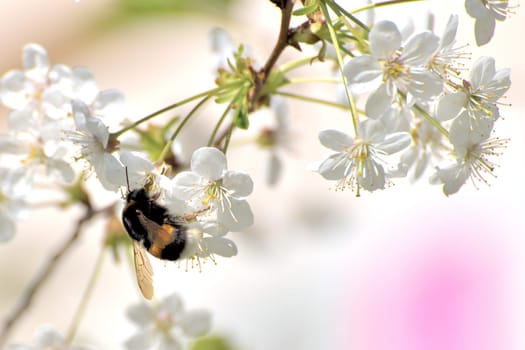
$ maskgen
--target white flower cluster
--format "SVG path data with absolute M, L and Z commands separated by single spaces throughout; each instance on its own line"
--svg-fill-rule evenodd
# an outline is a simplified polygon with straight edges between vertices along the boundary
M 0 171 L 6 175 L 0 177 L 0 214 L 2 225 L 0 239 L 5 240 L 13 236 L 14 230 L 14 221 L 32 187 L 36 176 L 43 176 L 65 183 L 71 183 L 75 178 L 78 171 L 74 169 L 73 162 L 78 147 L 66 137 L 66 133 L 75 131 L 75 124 L 72 117 L 73 110 L 71 101 L 78 101 L 76 105 L 84 105 L 86 110 L 100 116 L 110 117 L 118 112 L 124 97 L 116 90 L 99 91 L 90 69 L 79 67 L 71 68 L 62 64 L 50 65 L 47 53 L 42 47 L 36 44 L 28 44 L 23 49 L 22 55 L 23 70 L 10 70 L 0 78 L 0 102 L 10 110 L 8 117 L 8 131 L 0 136 Z
M 406 176 L 409 170 L 413 168 L 414 177 L 419 178 L 430 164 L 437 170 L 430 178 L 432 183 L 441 183 L 446 196 L 455 193 L 469 178 L 484 181 L 483 172 L 491 173 L 494 167 L 488 156 L 497 155 L 507 141 L 491 137 L 494 123 L 498 120 L 500 100 L 510 87 L 509 69 L 496 70 L 494 58 L 483 57 L 474 62 L 468 79 L 461 76 L 458 61 L 467 57 L 455 45 L 455 37 L 458 25 L 457 16 L 451 16 L 443 36 L 439 37 L 428 31 L 417 33 L 404 40 L 401 32 L 393 22 L 381 21 L 374 24 L 368 36 L 369 52 L 350 59 L 344 67 L 344 74 L 350 90 L 354 95 L 362 95 L 366 100 L 364 111 L 366 117 L 357 122 L 355 138 L 336 130 L 324 130 L 318 135 L 322 144 L 335 152 L 319 164 L 317 171 L 326 179 L 336 181 L 336 189 L 351 188 L 359 195 L 360 188 L 370 191 L 385 188 L 390 178 Z M 449 164 L 439 165 L 450 153 Z M 399 157 L 391 156 L 402 151 Z
M 188 247 L 185 251 L 186 258 L 213 258 L 214 254 L 231 257 L 237 253 L 235 244 L 224 236 L 230 231 L 239 231 L 253 224 L 253 215 L 245 197 L 251 193 L 253 184 L 248 174 L 226 170 L 226 157 L 219 149 L 205 147 L 196 151 L 191 160 L 191 171 L 181 172 L 173 180 L 161 175 L 157 168 L 145 155 L 123 148 L 115 134 L 110 133 L 108 125 L 116 125 L 122 119 L 123 95 L 115 90 L 99 91 L 90 70 L 83 68 L 70 68 L 64 65 L 51 66 L 46 52 L 40 45 L 30 44 L 23 48 L 23 60 L 24 70 L 11 70 L 0 79 L 0 91 L 1 103 L 10 108 L 8 132 L 0 136 L 0 240 L 5 241 L 14 235 L 14 222 L 24 207 L 24 200 L 31 190 L 34 177 L 44 169 L 47 175 L 69 184 L 82 173 L 94 171 L 98 180 L 106 190 L 117 192 L 130 186 L 129 191 L 141 187 L 151 178 L 160 185 L 154 195 L 165 201 L 172 214 L 188 216 L 193 214 Z

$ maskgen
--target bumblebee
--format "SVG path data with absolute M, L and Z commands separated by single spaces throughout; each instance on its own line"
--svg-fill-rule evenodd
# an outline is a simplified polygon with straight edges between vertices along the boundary
M 123 210 L 122 215 L 123 224 L 128 234 L 133 241 L 134 261 L 139 289 L 146 299 L 151 299 L 153 295 L 153 271 L 147 255 L 145 249 L 152 255 L 160 259 L 174 261 L 179 258 L 186 245 L 187 239 L 187 229 L 184 218 L 170 215 L 167 209 L 158 203 L 156 198 L 148 193 L 145 187 L 128 192 L 126 199 L 126 204 Z

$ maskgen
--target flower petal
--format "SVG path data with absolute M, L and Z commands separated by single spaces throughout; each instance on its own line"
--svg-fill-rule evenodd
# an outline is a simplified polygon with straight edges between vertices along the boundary
M 358 176 L 357 180 L 360 186 L 364 189 L 368 191 L 373 191 L 379 189 L 384 189 L 385 183 L 386 181 L 384 172 L 384 168 L 379 164 L 374 161 L 369 160 L 365 162 L 360 176 Z
M 144 186 L 145 177 L 152 171 L 154 167 L 152 163 L 146 158 L 132 152 L 128 151 L 121 151 L 119 157 L 121 162 L 125 168 L 125 172 L 127 172 L 130 190 L 132 190 Z
M 179 173 L 174 177 L 172 181 L 173 185 L 173 191 L 172 193 L 174 197 L 183 200 L 188 200 L 195 196 L 196 194 L 200 192 L 199 186 L 203 180 L 201 176 L 194 172 L 190 171 L 184 171 Z
M 415 70 L 411 72 L 411 79 L 410 83 L 407 88 L 411 95 L 418 100 L 424 102 L 428 102 L 441 93 L 443 89 L 443 81 L 435 74 L 431 72 L 426 70 L 416 71 Z
M 496 22 L 494 16 L 486 16 L 475 21 L 475 31 L 476 45 L 481 46 L 487 44 L 493 36 L 495 28 Z
M 157 350 L 182 350 L 184 349 L 180 343 L 176 338 L 176 336 L 171 336 L 167 337 L 163 337 L 161 341 L 158 346 Z
M 319 139 L 321 144 L 326 147 L 332 150 L 339 152 L 353 145 L 353 138 L 347 134 L 337 130 L 331 129 L 323 130 L 319 133 Z
M 217 208 L 217 220 L 231 231 L 237 232 L 242 230 L 252 225 L 254 221 L 254 217 L 248 202 L 244 200 L 234 198 L 230 198 L 230 203 L 229 207 L 225 207 L 224 210 L 221 208 Z
M 88 106 L 82 101 L 78 99 L 71 100 L 73 116 L 76 128 L 80 131 L 87 131 L 87 118 L 90 117 L 90 112 Z
M 55 120 L 66 119 L 72 108 L 71 100 L 68 96 L 64 95 L 63 91 L 57 87 L 53 86 L 45 90 L 42 95 L 41 102 L 42 109 L 46 117 L 50 118 Z
M 461 187 L 463 186 L 470 175 L 470 171 L 468 167 L 456 164 L 449 167 L 442 169 L 438 169 L 437 175 L 440 181 L 444 184 L 443 189 L 444 194 L 447 196 L 458 192 Z
M 108 145 L 109 137 L 109 132 L 107 126 L 103 122 L 103 121 L 97 118 L 92 117 L 88 115 L 85 126 L 87 132 L 94 137 L 101 146 L 105 150 Z
M 15 231 L 15 225 L 12 219 L 12 218 L 7 215 L 2 211 L 0 211 L 0 242 L 6 242 L 10 240 L 14 237 Z
M 205 311 L 201 310 L 194 310 L 186 313 L 183 319 L 179 320 L 180 325 L 185 334 L 191 337 L 195 337 L 204 335 L 210 331 L 211 327 L 211 317 L 209 313 Z
M 385 84 L 381 84 L 368 98 L 366 104 L 365 109 L 367 116 L 373 119 L 377 119 L 381 118 L 386 111 L 392 106 L 392 97 L 388 95 L 387 90 Z
M 100 182 L 106 190 L 112 191 L 116 191 L 119 187 L 126 186 L 125 173 L 124 168 L 115 156 L 106 152 L 103 152 L 99 154 L 92 154 L 90 158 L 88 159 L 92 165 L 95 171 Z
M 29 100 L 34 93 L 34 88 L 30 81 L 27 80 L 23 72 L 16 70 L 11 70 L 3 75 L 0 81 L 0 98 L 3 104 L 12 109 L 23 109 L 29 102 Z
M 107 89 L 99 92 L 96 97 L 92 105 L 93 110 L 94 110 L 96 115 L 109 116 L 117 116 L 122 110 L 124 103 L 124 97 L 123 93 L 115 89 Z
M 436 114 L 436 119 L 441 122 L 449 120 L 455 118 L 460 112 L 463 108 L 467 106 L 467 97 L 464 92 L 450 93 L 452 94 L 443 95 L 440 99 L 438 103 Z
M 34 337 L 35 342 L 38 347 L 47 348 L 60 348 L 65 344 L 64 339 L 60 333 L 52 326 L 47 324 L 39 327 L 36 331 Z
M 247 173 L 236 171 L 228 171 L 224 174 L 223 181 L 223 186 L 231 191 L 231 195 L 237 197 L 245 197 L 251 194 L 253 190 L 253 182 L 251 178 Z
M 380 58 L 387 58 L 395 51 L 400 48 L 402 40 L 401 34 L 397 27 L 393 22 L 389 21 L 380 21 L 375 24 L 371 30 L 369 36 L 370 49 L 372 56 Z
M 471 17 L 478 18 L 484 18 L 482 17 L 490 16 L 490 10 L 487 9 L 482 0 L 466 0 L 465 5 L 467 12 Z
M 129 319 L 138 326 L 144 328 L 148 326 L 154 318 L 154 312 L 148 304 L 141 302 L 141 303 L 130 305 L 126 310 L 126 314 Z
M 181 299 L 177 294 L 173 293 L 169 295 L 168 295 L 161 300 L 160 305 L 160 309 L 167 312 L 171 315 L 176 315 L 184 311 L 184 307 Z
M 49 70 L 50 66 L 48 56 L 46 50 L 42 46 L 32 43 L 34 44 L 28 44 L 24 46 L 22 54 L 22 59 L 26 74 L 29 79 L 42 83 L 45 82 L 46 76 Z
M 205 245 L 209 253 L 217 255 L 224 257 L 231 257 L 237 255 L 238 250 L 234 242 L 228 239 L 221 237 L 208 237 L 204 239 Z
M 191 169 L 196 173 L 208 179 L 213 180 L 217 180 L 221 178 L 226 170 L 227 166 L 227 163 L 225 155 L 221 151 L 216 148 L 212 147 L 201 147 L 194 152 L 192 156 L 191 163 Z
M 458 23 L 458 16 L 456 15 L 450 15 L 449 20 L 446 26 L 440 42 L 440 48 L 443 48 L 453 44 L 457 33 Z
M 495 59 L 491 57 L 487 56 L 483 56 L 476 60 L 473 65 L 470 72 L 470 80 L 472 85 L 475 90 L 479 88 L 484 89 L 486 85 L 490 84 L 493 78 L 496 73 L 495 63 Z
M 405 132 L 396 132 L 387 135 L 383 141 L 377 145 L 377 149 L 378 148 L 382 150 L 388 154 L 396 153 L 404 149 L 410 145 L 411 139 L 409 133 Z
M 385 137 L 386 133 L 384 126 L 380 121 L 372 119 L 366 119 L 358 124 L 357 129 L 357 134 L 361 139 L 371 143 L 379 143 L 383 141 Z
M 67 183 L 71 183 L 75 178 L 75 174 L 73 169 L 69 163 L 61 159 L 56 159 L 52 158 L 48 160 L 46 168 L 48 175 L 55 176 L 60 179 L 60 181 Z
M 439 37 L 434 34 L 430 32 L 423 32 L 413 36 L 405 45 L 402 56 L 404 62 L 412 66 L 426 65 L 439 47 Z
M 360 84 L 372 81 L 377 78 L 382 74 L 382 70 L 377 60 L 369 55 L 365 55 L 352 58 L 344 67 L 343 74 L 346 76 L 348 84 Z
M 325 179 L 330 180 L 338 180 L 343 178 L 348 160 L 346 155 L 342 153 L 337 153 L 332 155 L 331 155 L 320 164 L 318 171 Z
M 265 179 L 268 186 L 275 186 L 281 178 L 282 168 L 282 163 L 280 159 L 275 152 L 269 154 L 269 158 L 267 162 L 266 173 Z
M 31 106 L 24 107 L 26 108 L 11 111 L 8 116 L 8 126 L 10 131 L 27 131 L 34 128 L 38 125 L 38 112 Z
M 99 91 L 94 77 L 92 72 L 89 68 L 83 67 L 74 67 L 72 70 L 72 78 L 73 82 L 74 94 L 75 98 L 80 99 L 86 103 L 91 104 L 95 99 Z
M 129 350 L 140 350 L 149 349 L 155 343 L 156 339 L 155 335 L 152 331 L 148 330 L 141 330 L 126 340 L 124 346 Z

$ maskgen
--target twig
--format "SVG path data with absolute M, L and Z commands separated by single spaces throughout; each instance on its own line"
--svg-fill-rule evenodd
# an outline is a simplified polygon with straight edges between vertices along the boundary
M 277 2 L 283 6 L 279 5 L 281 12 L 281 18 L 280 29 L 277 41 L 263 68 L 255 74 L 255 85 L 253 93 L 251 96 L 251 106 L 255 107 L 260 96 L 261 90 L 277 60 L 285 49 L 289 44 L 289 30 L 293 7 L 294 0 L 283 0 Z M 233 122 L 230 123 L 217 138 L 213 145 L 218 148 L 225 138 L 232 133 L 234 126 Z
M 293 6 L 293 0 L 287 0 L 285 6 L 281 10 L 281 19 L 280 30 L 277 41 L 272 52 L 269 57 L 264 66 L 262 71 L 264 75 L 263 76 L 263 82 L 265 81 L 269 73 L 275 64 L 277 60 L 283 51 L 289 44 L 289 30 L 292 12 Z
M 88 206 L 86 212 L 77 222 L 75 229 L 71 235 L 47 262 L 24 291 L 16 304 L 5 321 L 0 334 L 0 347 L 1 349 L 6 342 L 12 329 L 32 303 L 36 293 L 54 271 L 61 259 L 65 254 L 73 245 L 78 238 L 84 224 L 100 213 L 109 212 L 113 206 L 108 207 L 100 210 L 94 210 Z

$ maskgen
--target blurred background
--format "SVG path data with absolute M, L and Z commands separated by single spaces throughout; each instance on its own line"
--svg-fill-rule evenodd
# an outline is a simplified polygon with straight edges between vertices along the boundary
M 511 67 L 512 86 L 505 101 L 512 105 L 500 107 L 504 120 L 497 123 L 497 136 L 512 138 L 504 155 L 498 158 L 497 177 L 478 190 L 468 183 L 458 194 L 446 198 L 439 187 L 429 185 L 425 177 L 417 183 L 398 181 L 389 189 L 357 198 L 350 192 L 336 192 L 317 174 L 307 171 L 308 162 L 323 159 L 328 151 L 318 143 L 317 134 L 323 128 L 351 129 L 350 118 L 336 109 L 292 101 L 288 105 L 292 137 L 290 151 L 284 153 L 285 167 L 282 180 L 274 189 L 264 185 L 264 151 L 233 141 L 228 168 L 249 171 L 257 185 L 249 200 L 257 222 L 251 230 L 231 236 L 239 247 L 239 256 L 187 272 L 175 264 L 155 263 L 155 285 L 158 297 L 177 291 L 190 309 L 209 309 L 213 315 L 213 333 L 226 337 L 236 349 L 354 349 L 359 350 L 464 349 L 523 349 L 525 320 L 524 295 L 525 240 L 523 227 L 525 155 L 525 53 L 520 36 L 525 32 L 524 12 L 519 9 L 505 23 L 498 23 L 493 40 L 485 47 L 467 46 L 474 59 L 483 55 L 494 56 L 498 68 Z M 51 62 L 91 67 L 100 89 L 117 88 L 126 95 L 128 119 L 135 120 L 173 102 L 213 87 L 208 34 L 213 27 L 224 27 L 237 43 L 246 43 L 261 63 L 268 57 L 279 29 L 279 10 L 268 1 L 236 0 L 179 1 L 173 0 L 0 0 L 1 72 L 21 67 L 21 49 L 25 43 L 37 42 L 47 49 Z M 103 240 L 104 221 L 96 221 L 87 229 L 34 300 L 34 304 L 16 326 L 9 343 L 30 343 L 34 330 L 43 323 L 52 323 L 65 334 L 77 307 Z M 36 210 L 20 224 L 14 240 L 0 246 L 0 320 L 4 319 L 35 273 L 68 235 L 81 212 L 73 208 L 64 212 L 53 209 Z M 92 344 L 101 349 L 119 349 L 136 330 L 124 315 L 127 306 L 140 300 L 133 273 L 126 263 L 116 264 L 108 258 L 79 329 L 76 344 Z M 458 44 L 473 43 L 474 21 L 465 14 L 463 0 L 432 0 L 381 9 L 376 18 L 389 18 L 404 26 L 410 14 L 418 31 L 425 28 L 429 11 L 435 13 L 436 32 L 440 34 L 451 13 L 460 15 Z M 196 119 L 181 136 L 187 156 L 208 137 L 205 119 Z M 302 94 L 332 99 L 336 91 L 332 86 L 311 84 L 297 87 Z M 325 66 L 298 71 L 309 76 L 330 74 Z M 289 47 L 279 62 L 301 55 Z M 0 126 L 5 129 L 7 110 L 1 109 Z

